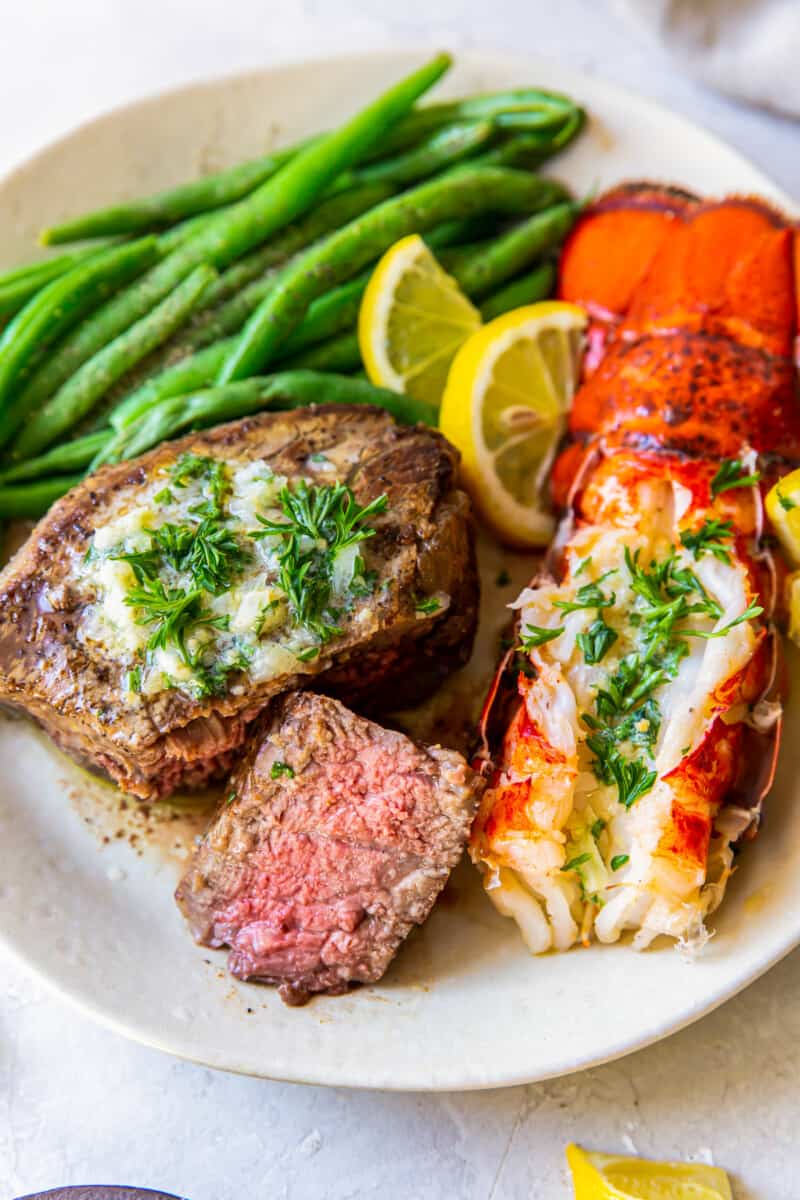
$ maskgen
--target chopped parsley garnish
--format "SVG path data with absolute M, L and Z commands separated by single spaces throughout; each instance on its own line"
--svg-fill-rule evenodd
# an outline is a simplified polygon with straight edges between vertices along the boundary
M 627 809 L 631 807 L 635 801 L 652 789 L 657 779 L 657 771 L 648 769 L 645 763 L 640 760 L 625 761 L 619 754 L 610 759 L 610 769 L 617 786 L 619 802 Z
M 196 661 L 192 664 L 194 671 L 194 678 L 190 686 L 197 698 L 203 698 L 225 695 L 229 689 L 231 674 L 247 671 L 252 655 L 241 646 L 230 659 L 216 658 L 209 667 Z
M 150 549 L 117 554 L 110 556 L 113 561 L 123 561 L 129 565 L 138 584 L 142 584 L 156 578 L 160 562 L 160 553 L 151 545 Z
M 618 870 L 628 862 L 630 856 L 627 854 L 620 854 L 612 857 L 610 862 L 611 870 L 614 871 Z
M 272 780 L 276 780 L 282 777 L 292 779 L 295 775 L 294 769 L 287 763 L 277 759 L 271 766 L 270 775 Z
M 576 641 L 584 656 L 585 662 L 591 666 L 600 662 L 608 650 L 618 639 L 618 634 L 610 627 L 606 623 L 599 615 L 586 632 L 577 635 Z
M 779 485 L 776 489 L 777 498 L 782 509 L 788 512 L 797 507 L 797 503 L 792 499 L 782 493 Z
M 187 638 L 189 634 L 202 627 L 224 628 L 229 618 L 214 616 L 203 610 L 201 590 L 195 589 L 187 592 L 177 588 L 167 588 L 160 579 L 149 579 L 128 592 L 125 603 L 140 610 L 140 615 L 136 618 L 137 624 L 155 625 L 147 644 L 149 650 L 175 645 L 185 663 L 192 668 L 197 665 L 196 655 L 191 653 L 187 647 Z
M 717 622 L 723 613 L 720 605 L 708 595 L 694 571 L 680 565 L 675 549 L 663 559 L 643 565 L 638 552 L 625 551 L 625 561 L 637 602 L 629 622 L 641 631 L 640 646 L 624 656 L 595 692 L 595 712 L 581 714 L 588 731 L 585 744 L 594 756 L 591 766 L 599 780 L 608 786 L 616 786 L 619 802 L 628 809 L 654 786 L 658 774 L 643 758 L 630 753 L 636 746 L 651 756 L 661 727 L 661 714 L 655 694 L 658 688 L 676 676 L 682 660 L 689 654 L 688 637 L 709 639 L 722 636 L 732 628 L 761 614 L 763 608 L 752 602 L 742 614 L 715 631 L 695 630 L 681 623 L 696 614 Z M 733 536 L 730 522 L 710 521 L 701 529 L 682 537 L 684 547 L 699 557 L 703 550 L 727 553 L 720 544 L 722 537 Z M 588 664 L 597 661 L 608 648 L 605 622 L 600 616 L 578 640 Z
M 194 586 L 217 595 L 229 590 L 235 578 L 250 559 L 250 551 L 242 545 L 219 518 L 206 517 L 196 526 L 166 523 L 154 532 L 147 549 L 112 555 L 112 559 L 127 562 L 139 584 L 156 581 L 164 565 L 171 566 L 174 570 L 189 572 Z
M 606 596 L 599 586 L 612 572 L 606 572 L 598 581 L 587 584 L 578 589 L 576 593 L 575 601 L 554 601 L 553 606 L 567 613 L 587 609 L 595 608 L 599 609 L 613 607 L 616 601 L 616 594 L 612 592 L 610 596 Z
M 501 587 L 508 586 L 511 582 L 511 577 L 508 571 L 504 568 L 498 572 L 495 580 L 496 586 Z
M 590 860 L 591 856 L 590 852 L 584 852 L 571 859 L 560 868 L 562 872 L 567 872 L 576 869 Z
M 437 612 L 441 607 L 441 601 L 435 597 L 431 597 L 418 600 L 415 604 L 415 612 L 427 615 Z
M 130 692 L 135 693 L 140 693 L 142 685 L 141 671 L 141 667 L 135 667 L 128 672 L 127 681 L 127 687 Z
M 722 562 L 731 563 L 730 554 L 728 549 L 723 545 L 723 541 L 730 541 L 733 536 L 733 525 L 731 520 L 720 521 L 716 517 L 705 521 L 698 529 L 693 531 L 685 530 L 681 532 L 680 539 L 684 548 L 692 552 L 694 559 L 698 560 L 704 553 L 710 553 Z
M 284 485 L 278 497 L 285 520 L 279 521 L 258 517 L 263 528 L 250 534 L 254 539 L 278 537 L 279 585 L 285 593 L 293 619 L 323 644 L 342 632 L 331 608 L 333 587 L 332 577 L 336 556 L 344 550 L 373 536 L 376 530 L 366 522 L 387 510 L 388 499 L 384 494 L 363 507 L 358 504 L 350 488 L 343 484 L 313 485 L 302 479 L 294 490 Z
M 295 652 L 295 656 L 298 661 L 305 662 L 313 661 L 315 659 L 319 656 L 319 646 L 313 646 L 301 651 Z
M 734 459 L 725 459 L 721 463 L 711 482 L 711 495 L 715 497 L 727 490 L 755 485 L 760 481 L 762 474 L 758 471 L 748 474 L 747 469 L 742 463 Z
M 558 637 L 564 632 L 564 627 L 548 628 L 526 624 L 520 634 L 520 645 L 518 649 L 529 651 Z
M 215 595 L 221 594 L 229 590 L 234 579 L 250 559 L 250 551 L 239 543 L 231 531 L 218 520 L 207 516 L 193 532 L 190 544 L 185 553 L 181 566 L 189 571 L 196 585 Z
M 161 505 L 173 502 L 174 496 L 168 487 L 165 487 L 155 494 L 153 498 L 155 503 Z
M 208 487 L 209 497 L 191 506 L 189 512 L 202 517 L 219 518 L 222 514 L 230 486 L 223 461 L 184 452 L 169 471 L 173 487 L 181 489 L 188 487 L 190 482 L 197 481 Z
M 761 615 L 764 611 L 763 607 L 752 601 L 744 611 L 744 612 L 717 630 L 712 631 L 686 630 L 682 631 L 685 636 L 692 636 L 708 640 L 723 636 L 731 629 L 745 622 Z

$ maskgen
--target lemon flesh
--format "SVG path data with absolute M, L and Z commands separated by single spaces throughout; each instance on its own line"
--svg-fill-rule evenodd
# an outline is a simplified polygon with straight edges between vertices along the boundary
M 782 478 L 767 494 L 765 505 L 767 515 L 786 554 L 789 565 L 794 568 L 800 568 L 800 470 L 795 470 Z M 786 601 L 789 612 L 789 637 L 800 646 L 800 570 L 795 569 L 786 581 Z
M 726 1172 L 719 1168 L 697 1163 L 651 1162 L 646 1160 L 587 1152 L 575 1145 L 567 1147 L 567 1157 L 573 1178 L 575 1200 L 734 1200 Z
M 444 271 L 419 235 L 411 235 L 398 242 L 385 253 L 374 270 L 361 303 L 358 331 L 360 349 L 368 376 L 374 384 L 407 394 L 439 407 L 451 362 L 461 345 L 482 324 L 479 312 L 463 294 L 455 280 Z
M 768 493 L 765 504 L 767 514 L 779 539 L 785 550 L 792 566 L 800 568 L 800 470 L 795 470 L 781 479 Z
M 440 429 L 461 450 L 464 477 L 476 506 L 501 540 L 520 549 L 546 545 L 554 532 L 554 518 L 546 498 L 549 471 L 577 385 L 586 314 L 574 305 L 548 301 L 520 308 L 497 318 L 473 334 L 457 352 L 448 377 L 440 415 Z

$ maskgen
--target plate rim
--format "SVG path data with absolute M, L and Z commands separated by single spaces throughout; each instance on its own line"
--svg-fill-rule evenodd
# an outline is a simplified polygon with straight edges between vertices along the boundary
M 230 1061 L 231 1057 L 211 1046 L 202 1051 L 179 1047 L 136 1018 L 126 1018 L 92 1003 L 90 989 L 63 982 L 29 954 L 0 923 L 0 945 L 53 994 L 102 1027 L 139 1044 L 170 1054 L 178 1059 L 245 1076 L 312 1085 L 398 1092 L 434 1092 L 491 1090 L 546 1080 L 598 1067 L 655 1044 L 692 1025 L 749 987 L 800 945 L 800 923 L 792 937 L 750 965 L 745 975 L 707 1000 L 700 1000 L 676 1021 L 618 1041 L 603 1052 L 575 1059 L 564 1053 L 546 1071 L 522 1067 L 488 1079 L 451 1071 L 438 1070 L 425 1081 L 395 1083 L 380 1070 L 360 1070 L 350 1065 L 337 1070 L 330 1063 L 310 1074 L 307 1069 L 291 1070 L 285 1065 L 273 1071 Z M 253 81 L 285 70 L 306 71 L 322 64 L 354 67 L 381 58 L 395 65 L 400 57 L 430 58 L 431 49 L 412 42 L 347 52 L 281 56 L 260 67 L 208 74 L 123 101 L 88 118 L 33 150 L 0 174 L 1 191 L 54 152 L 135 110 L 153 109 L 176 98 Z M 554 56 L 459 48 L 453 51 L 454 61 L 490 69 L 527 71 L 548 70 L 564 75 L 567 90 L 584 79 L 620 102 L 634 103 L 652 119 L 667 117 L 674 127 L 686 129 L 696 139 L 699 134 L 760 182 L 774 202 L 789 212 L 797 211 L 795 202 L 765 171 L 740 150 L 702 124 L 633 89 L 606 79 L 602 74 L 563 64 Z

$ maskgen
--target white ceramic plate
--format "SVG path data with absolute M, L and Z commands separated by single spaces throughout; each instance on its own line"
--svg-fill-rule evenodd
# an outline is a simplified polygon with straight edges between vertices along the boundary
M 394 1089 L 466 1089 L 512 1084 L 572 1071 L 639 1048 L 700 1017 L 752 981 L 800 942 L 800 806 L 795 805 L 800 751 L 794 712 L 762 835 L 744 853 L 706 953 L 692 965 L 668 947 L 638 955 L 624 944 L 535 959 L 528 956 L 513 924 L 495 914 L 470 867 L 462 865 L 425 928 L 413 936 L 381 985 L 287 1010 L 272 989 L 234 983 L 224 972 L 224 956 L 194 946 L 170 897 L 197 822 L 160 809 L 122 808 L 119 794 L 82 774 L 24 722 L 0 720 L 0 893 L 3 937 L 14 950 L 62 993 L 106 1025 L 141 1041 L 213 1066 L 287 1080 Z M 335 122 L 423 60 L 421 53 L 393 52 L 300 64 L 191 87 L 134 105 L 93 122 L 40 154 L 0 185 L 0 264 L 28 257 L 37 228 L 69 213 L 178 181 L 205 167 L 218 167 Z M 551 63 L 463 54 L 441 92 L 455 94 L 531 82 L 571 92 L 593 116 L 589 130 L 555 168 L 578 193 L 631 177 L 666 180 L 711 193 L 758 191 L 788 205 L 776 187 L 738 154 L 696 127 L 649 102 Z M 488 644 L 512 590 L 495 587 L 499 551 L 485 552 L 484 642 Z M 516 580 L 522 583 L 531 564 L 516 561 Z M 477 667 L 466 688 L 478 694 Z

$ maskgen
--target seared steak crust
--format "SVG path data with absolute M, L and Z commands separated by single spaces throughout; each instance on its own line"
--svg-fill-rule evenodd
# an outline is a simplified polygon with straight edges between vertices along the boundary
M 354 714 L 333 699 L 309 693 L 294 693 L 275 701 L 259 723 L 246 758 L 231 779 L 227 799 L 196 850 L 175 895 L 196 939 L 205 946 L 230 946 L 229 968 L 236 977 L 280 984 L 282 999 L 299 1004 L 316 992 L 342 993 L 351 983 L 379 980 L 413 925 L 423 923 L 463 850 L 477 801 L 478 779 L 456 751 L 419 747 L 401 733 L 386 730 Z
M 103 468 L 53 506 L 0 576 L 0 701 L 30 714 L 66 751 L 141 798 L 154 798 L 224 773 L 254 720 L 274 695 L 311 683 L 375 710 L 419 700 L 469 656 L 477 617 L 477 577 L 468 500 L 455 484 L 457 453 L 439 434 L 428 429 L 398 427 L 382 409 L 326 405 L 288 413 L 261 415 L 168 443 L 134 461 Z M 309 475 L 309 456 L 325 454 L 362 505 L 385 492 L 390 503 L 367 552 L 389 583 L 378 590 L 363 617 L 296 672 L 234 689 L 221 697 L 197 699 L 178 689 L 132 699 L 125 687 L 126 666 L 77 636 L 87 598 L 75 588 L 71 564 L 88 549 L 94 532 L 135 499 L 155 473 L 186 452 L 218 459 L 261 460 L 292 480 Z M 439 611 L 420 614 L 417 599 L 437 591 L 446 598 Z

